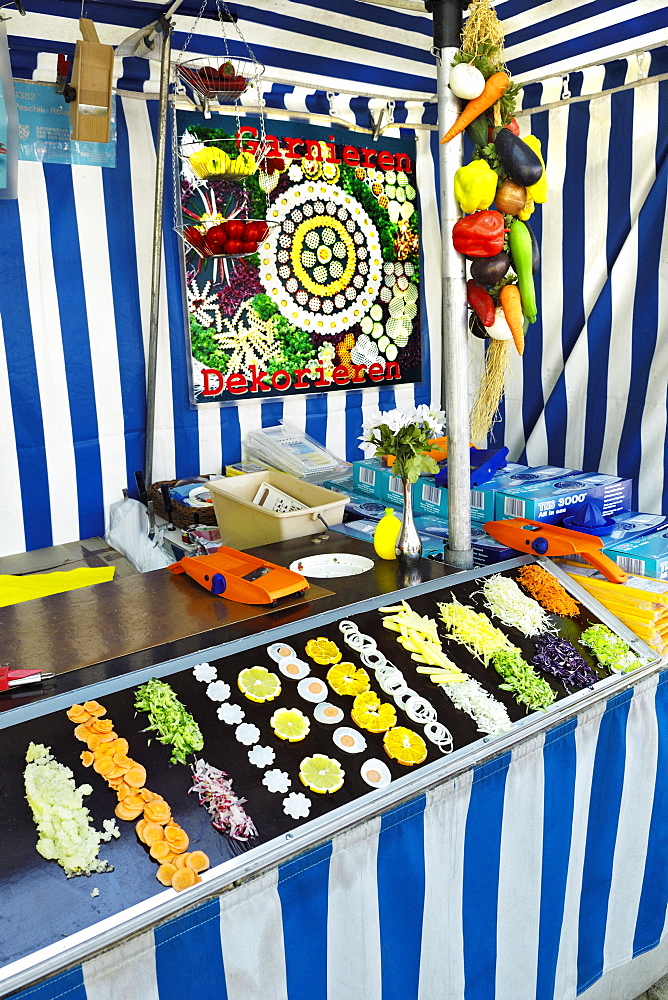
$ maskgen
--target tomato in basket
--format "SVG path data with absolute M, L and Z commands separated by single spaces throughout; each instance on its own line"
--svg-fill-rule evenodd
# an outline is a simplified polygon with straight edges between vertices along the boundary
M 226 252 L 225 247 L 228 237 L 222 225 L 218 225 L 208 229 L 206 236 L 206 241 L 207 245 L 212 252 L 217 254 Z

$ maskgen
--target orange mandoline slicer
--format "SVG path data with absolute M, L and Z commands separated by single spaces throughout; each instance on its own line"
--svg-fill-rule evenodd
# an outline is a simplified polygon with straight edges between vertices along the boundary
M 221 546 L 215 553 L 199 556 L 185 557 L 168 567 L 174 574 L 185 573 L 216 596 L 224 597 L 234 602 L 245 604 L 273 604 L 283 597 L 303 594 L 310 588 L 307 580 L 298 573 L 226 546 Z
M 484 524 L 485 531 L 493 538 L 521 552 L 529 551 L 533 554 L 550 557 L 579 554 L 604 575 L 607 580 L 614 583 L 625 583 L 629 576 L 602 552 L 603 544 L 600 538 L 553 525 L 519 518 L 506 520 L 490 521 Z

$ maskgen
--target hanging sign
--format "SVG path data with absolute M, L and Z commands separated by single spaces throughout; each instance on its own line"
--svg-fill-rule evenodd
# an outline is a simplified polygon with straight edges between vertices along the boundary
M 418 382 L 423 378 L 420 315 L 418 199 L 415 178 L 415 142 L 395 139 L 372 141 L 369 134 L 296 122 L 267 122 L 264 143 L 259 120 L 249 116 L 239 122 L 232 117 L 209 119 L 191 112 L 177 112 L 177 128 L 181 163 L 180 186 L 192 368 L 192 398 L 195 403 L 215 403 Z
M 18 111 L 19 159 L 56 163 L 110 167 L 114 167 L 116 162 L 116 142 L 115 97 L 112 98 L 110 142 L 94 142 L 73 140 L 71 136 L 70 117 L 70 108 L 62 95 L 57 94 L 53 84 L 17 80 L 14 84 Z

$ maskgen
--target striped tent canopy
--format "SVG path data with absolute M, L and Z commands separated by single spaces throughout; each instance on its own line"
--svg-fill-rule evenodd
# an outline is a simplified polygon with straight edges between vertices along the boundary
M 665 254 L 655 229 L 665 210 L 665 158 L 659 125 L 666 115 L 662 78 L 668 69 L 668 7 L 660 0 L 555 0 L 537 5 L 529 0 L 499 0 L 511 70 L 523 82 L 521 128 L 538 130 L 557 184 L 535 227 L 549 252 L 541 274 L 543 304 L 556 294 L 558 305 L 530 335 L 522 369 L 516 372 L 496 438 L 530 461 L 629 474 L 640 480 L 640 508 L 660 510 L 664 483 L 651 464 L 664 446 L 665 418 L 656 422 L 659 387 L 644 393 L 662 356 L 656 309 L 643 313 L 663 293 L 655 274 Z M 159 62 L 119 57 L 116 62 L 118 144 L 116 169 L 21 162 L 19 202 L 0 203 L 3 231 L 14 235 L 0 247 L 0 315 L 4 337 L 0 341 L 0 469 L 16 515 L 0 524 L 0 555 L 88 537 L 103 532 L 105 513 L 143 463 L 145 358 L 148 329 L 154 150 Z M 370 130 L 374 109 L 393 99 L 394 127 L 415 129 L 423 230 L 425 381 L 417 386 L 272 401 L 198 411 L 189 407 L 178 245 L 167 221 L 165 232 L 166 290 L 162 300 L 154 479 L 167 479 L 214 471 L 241 457 L 241 441 L 249 430 L 287 419 L 350 460 L 360 457 L 357 441 L 365 411 L 440 400 L 440 257 L 438 217 L 438 144 L 431 20 L 417 0 L 373 0 L 256 0 L 232 4 L 246 40 L 266 67 L 264 93 L 269 115 L 328 116 Z M 82 0 L 25 0 L 26 17 L 11 9 L 8 30 L 13 73 L 16 79 L 54 82 L 58 52 L 73 53 Z M 97 24 L 101 41 L 117 45 L 156 17 L 165 6 L 143 0 L 84 0 L 83 13 Z M 199 0 L 185 0 L 176 15 L 175 50 L 195 27 L 187 52 L 196 55 L 222 51 L 214 0 L 197 23 Z M 585 192 L 606 191 L 604 214 L 571 226 L 582 214 Z M 651 221 L 654 273 L 626 266 L 643 258 L 642 237 Z M 641 353 L 631 348 L 629 330 L 647 329 Z M 601 275 L 584 262 L 605 246 Z M 475 381 L 480 345 L 475 342 L 470 377 Z M 230 47 L 246 52 L 229 27 Z M 571 294 L 585 276 L 584 298 Z M 625 376 L 613 362 L 623 357 Z

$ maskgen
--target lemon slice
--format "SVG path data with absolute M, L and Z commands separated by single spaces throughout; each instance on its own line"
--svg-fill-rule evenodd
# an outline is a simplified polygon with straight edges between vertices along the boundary
M 305 648 L 305 652 L 317 663 L 322 665 L 338 663 L 342 658 L 342 653 L 334 642 L 324 637 L 318 637 L 308 641 Z
M 261 666 L 255 666 L 241 671 L 238 676 L 238 686 L 241 692 L 250 700 L 257 703 L 262 703 L 273 700 L 280 694 L 281 684 L 278 676 Z
M 425 742 L 420 735 L 405 727 L 395 727 L 385 734 L 383 742 L 387 754 L 401 764 L 410 765 L 423 762 L 427 755 L 427 748 Z
M 368 673 L 362 668 L 356 668 L 351 662 L 341 662 L 331 667 L 327 674 L 327 681 L 337 694 L 355 696 L 370 689 L 370 679 Z
M 301 760 L 299 776 L 303 784 L 313 792 L 321 794 L 332 793 L 341 788 L 344 782 L 345 772 L 337 759 L 319 754 Z
M 276 735 L 281 739 L 291 742 L 295 742 L 303 740 L 309 732 L 310 728 L 310 721 L 299 709 L 293 708 L 280 708 L 275 711 L 270 720 L 270 724 Z
M 375 733 L 385 732 L 395 726 L 397 720 L 396 711 L 393 706 L 388 703 L 382 703 L 377 695 L 372 690 L 356 695 L 351 713 L 351 718 L 359 727 Z

